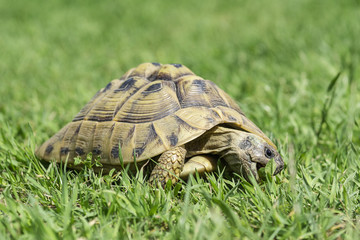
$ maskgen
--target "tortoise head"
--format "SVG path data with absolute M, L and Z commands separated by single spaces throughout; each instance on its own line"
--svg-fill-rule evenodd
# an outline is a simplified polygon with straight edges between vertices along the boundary
M 249 180 L 249 175 L 252 174 L 258 182 L 259 179 L 258 170 L 263 167 L 265 167 L 268 162 L 273 158 L 276 165 L 276 169 L 273 175 L 275 175 L 282 171 L 284 167 L 284 163 L 280 155 L 277 150 L 262 138 L 254 134 L 245 132 L 241 132 L 240 134 L 237 134 L 236 138 L 232 140 L 232 146 L 227 153 L 223 155 L 223 157 L 232 170 L 237 173 L 242 175 Z

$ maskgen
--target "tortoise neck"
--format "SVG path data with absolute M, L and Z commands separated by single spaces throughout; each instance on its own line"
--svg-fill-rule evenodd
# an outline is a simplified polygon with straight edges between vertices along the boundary
M 236 143 L 238 143 L 242 135 L 243 131 L 222 126 L 216 126 L 209 130 L 202 135 L 198 138 L 186 144 L 185 147 L 187 149 L 189 157 L 200 154 L 205 154 L 218 155 L 220 158 L 234 151 L 238 147 Z

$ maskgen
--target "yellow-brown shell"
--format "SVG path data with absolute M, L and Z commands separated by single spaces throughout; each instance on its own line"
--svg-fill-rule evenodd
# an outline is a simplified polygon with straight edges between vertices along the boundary
M 67 160 L 71 164 L 76 156 L 84 157 L 92 151 L 93 156 L 100 156 L 102 164 L 113 166 L 120 165 L 119 154 L 120 148 L 124 164 L 133 162 L 135 157 L 137 162 L 154 157 L 175 146 L 182 145 L 198 137 L 216 125 L 224 123 L 228 123 L 235 128 L 244 130 L 260 136 L 276 148 L 261 130 L 245 116 L 236 103 L 223 91 L 212 82 L 197 76 L 186 67 L 180 64 L 172 64 L 144 63 L 135 68 L 129 70 L 124 76 L 111 82 L 97 93 L 75 117 L 75 118 L 41 146 L 37 149 L 36 154 L 39 158 L 49 161 L 54 159 L 58 162 Z

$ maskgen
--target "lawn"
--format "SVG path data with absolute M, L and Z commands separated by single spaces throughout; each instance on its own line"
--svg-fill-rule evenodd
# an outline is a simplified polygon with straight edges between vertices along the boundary
M 12 1 L 0 0 L 0 239 L 261 239 L 360 239 L 360 0 L 348 0 L 238 1 L 159 1 L 68 1 L 52 0 Z M 286 169 L 275 177 L 270 177 L 270 168 L 265 169 L 267 178 L 261 183 L 252 185 L 237 176 L 223 176 L 221 169 L 203 178 L 195 177 L 172 188 L 155 189 L 147 182 L 148 176 L 141 173 L 113 172 L 109 175 L 94 174 L 91 165 L 79 172 L 68 170 L 63 166 L 52 164 L 45 166 L 34 155 L 35 148 L 54 134 L 75 116 L 97 91 L 113 79 L 118 78 L 127 70 L 143 62 L 182 63 L 203 78 L 212 80 L 235 99 L 247 116 L 261 128 L 276 144 L 285 162 Z

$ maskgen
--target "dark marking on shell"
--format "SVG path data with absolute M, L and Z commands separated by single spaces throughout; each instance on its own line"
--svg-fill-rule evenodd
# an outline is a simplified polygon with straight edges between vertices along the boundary
M 85 154 L 84 150 L 82 148 L 78 147 L 76 147 L 75 150 L 76 153 L 81 156 L 81 155 Z
M 227 111 L 221 110 L 221 112 L 224 118 L 227 119 L 228 119 L 229 122 L 239 122 L 238 119 L 237 119 L 233 116 L 228 114 L 230 113 Z
M 121 108 L 128 100 L 130 98 L 137 92 L 145 85 L 147 84 L 144 84 L 139 87 L 131 86 L 132 87 L 131 92 L 121 104 L 117 106 L 113 115 L 115 117 L 120 110 Z M 134 78 L 134 85 L 136 81 Z
M 190 125 L 179 117 L 175 115 L 175 119 L 179 126 L 179 128 L 183 128 L 189 130 L 189 131 L 191 130 L 195 130 L 199 129 Z
M 193 107 L 203 107 L 210 108 L 212 107 L 209 101 L 208 101 L 206 93 L 204 89 L 205 88 L 207 88 L 201 84 L 192 84 L 192 86 L 191 87 L 183 97 L 183 98 L 181 102 L 181 106 L 182 108 Z
M 221 118 L 219 114 L 215 111 L 211 109 L 212 114 L 217 118 Z
M 80 115 L 82 116 L 77 116 L 71 121 L 73 122 L 82 121 L 84 119 L 85 115 Z
M 181 105 L 182 108 L 193 107 L 199 107 L 204 106 L 202 107 L 212 108 L 211 104 L 208 99 L 207 83 L 205 80 L 199 79 L 195 79 L 197 80 L 190 81 L 191 85 L 186 87 L 186 89 L 184 89 L 184 92 L 180 91 L 183 86 L 180 84 L 178 87 L 179 91 L 177 91 L 177 96 Z
M 201 79 L 197 80 L 194 80 L 192 84 L 192 85 L 196 87 L 198 92 L 201 93 L 205 93 L 206 91 L 206 82 L 204 80 L 200 80 Z
M 149 143 L 157 140 L 159 144 L 162 144 L 162 142 L 160 138 L 159 138 L 157 133 L 153 124 L 150 124 L 148 128 L 148 134 L 146 140 L 147 141 L 134 149 L 134 155 L 137 159 L 138 158 L 142 155 L 146 148 Z
M 95 155 L 99 155 L 103 152 L 98 148 L 94 148 L 92 151 L 93 154 Z
M 228 115 L 228 119 L 231 121 L 237 122 L 237 119 L 234 117 L 230 115 Z
M 147 139 L 147 143 L 152 141 L 156 139 L 157 137 L 158 139 L 158 135 L 154 127 L 153 122 L 149 127 L 149 133 Z
M 119 157 L 119 147 L 117 143 L 111 150 L 111 154 L 114 159 L 120 158 Z
M 179 85 L 179 82 L 175 82 L 175 90 L 178 100 L 179 103 L 181 104 L 183 100 L 183 97 L 181 93 L 180 89 L 178 85 Z
M 162 64 L 155 62 L 153 62 L 151 63 L 155 66 L 160 66 Z
M 169 87 L 174 91 L 177 91 L 177 85 L 175 81 L 165 81 L 167 82 L 163 81 L 162 84 Z
M 111 121 L 113 120 L 113 116 L 112 114 L 110 115 L 93 115 L 88 117 L 87 120 L 89 121 L 102 122 Z
M 157 80 L 157 76 L 158 76 L 156 71 L 155 71 L 151 73 L 152 74 L 148 76 L 147 79 L 147 80 L 151 82 Z
M 115 123 L 111 126 L 109 134 L 109 138 L 110 140 L 113 133 L 115 127 Z
M 135 158 L 139 158 L 141 156 L 145 149 L 144 146 L 143 147 L 137 148 L 134 149 L 134 154 Z
M 69 148 L 67 147 L 62 147 L 60 150 L 60 154 L 63 155 L 65 155 L 69 153 Z
M 222 106 L 226 107 L 230 107 L 228 105 L 220 95 L 218 91 L 218 87 L 213 82 L 209 81 L 207 81 L 208 87 L 207 91 L 208 97 L 212 107 Z
M 109 82 L 104 89 L 103 92 L 105 92 L 109 90 L 111 88 L 112 84 L 113 83 Z
M 50 154 L 53 150 L 53 146 L 50 144 L 46 147 L 45 152 L 45 154 Z
M 80 130 L 82 123 L 80 123 L 76 130 L 75 129 L 74 136 L 78 134 Z
M 162 84 L 160 83 L 156 83 L 151 85 L 141 93 L 146 94 L 151 94 L 149 93 L 160 91 L 162 88 Z
M 121 84 L 118 89 L 115 89 L 114 92 L 115 93 L 122 91 L 126 91 L 130 89 L 132 87 L 133 87 L 136 82 L 137 81 L 133 78 L 130 78 L 128 79 Z
M 170 145 L 173 147 L 174 145 L 175 147 L 178 142 L 178 138 L 177 135 L 174 134 L 176 133 L 172 133 L 171 135 L 166 138 L 170 141 Z
M 186 73 L 182 73 L 176 76 L 176 79 L 173 80 L 176 81 L 181 80 L 179 79 L 185 76 L 194 75 L 193 73 L 189 72 L 184 72 Z
M 130 130 L 128 133 L 127 138 L 128 139 L 132 139 L 133 136 L 135 131 L 135 124 Z
M 170 64 L 172 65 L 177 68 L 183 67 L 182 66 L 182 64 Z
M 120 109 L 122 105 L 117 105 L 117 106 L 115 110 L 113 115 L 114 117 L 113 118 L 116 116 Z
M 206 119 L 208 123 L 212 123 L 211 124 L 215 122 L 213 118 L 209 117 L 206 118 Z
M 162 80 L 169 81 L 173 80 L 172 79 L 171 75 L 165 72 L 161 72 L 159 73 L 158 74 L 157 79 Z
M 222 100 L 211 98 L 211 97 L 210 95 L 210 100 L 209 98 L 212 107 L 216 107 L 219 106 L 228 107 L 228 105 Z
M 244 118 L 242 118 L 243 125 L 248 125 L 248 122 L 246 117 Z
M 204 101 L 200 101 L 198 98 L 197 100 L 189 101 L 190 100 L 182 102 L 181 105 L 182 108 L 195 107 L 207 107 L 207 108 L 211 107 L 208 103 Z
M 142 69 L 141 71 L 137 68 L 133 70 L 132 70 L 130 74 L 128 76 L 129 78 L 134 77 L 138 77 L 143 78 L 144 76 L 144 72 Z

